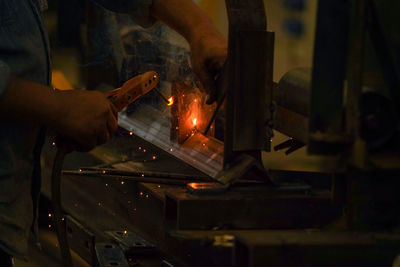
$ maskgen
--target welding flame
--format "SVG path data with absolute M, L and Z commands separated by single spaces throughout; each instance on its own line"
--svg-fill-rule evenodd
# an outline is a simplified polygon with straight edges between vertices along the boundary
M 172 96 L 168 99 L 169 103 L 166 105 L 171 106 L 172 106 L 174 102 L 174 98 Z
M 197 124 L 197 118 L 194 118 L 193 121 L 193 125 L 196 126 Z

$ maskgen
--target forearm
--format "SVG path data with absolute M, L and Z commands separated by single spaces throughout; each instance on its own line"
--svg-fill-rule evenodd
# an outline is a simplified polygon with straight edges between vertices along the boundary
M 182 35 L 189 43 L 195 42 L 204 35 L 208 35 L 212 34 L 219 35 L 219 33 L 213 25 L 212 22 L 204 12 L 191 0 L 153 0 L 153 4 L 150 11 L 152 16 L 162 21 Z
M 0 97 L 0 116 L 1 120 L 14 120 L 30 122 L 40 125 L 54 126 L 61 113 L 61 106 L 62 100 L 56 91 L 49 87 L 38 83 L 24 80 L 14 76 L 12 76 L 5 91 Z

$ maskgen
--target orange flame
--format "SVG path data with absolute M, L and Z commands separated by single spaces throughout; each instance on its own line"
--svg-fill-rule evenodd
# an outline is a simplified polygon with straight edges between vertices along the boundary
M 172 96 L 168 99 L 169 103 L 166 105 L 171 106 L 172 106 L 174 102 L 174 98 Z

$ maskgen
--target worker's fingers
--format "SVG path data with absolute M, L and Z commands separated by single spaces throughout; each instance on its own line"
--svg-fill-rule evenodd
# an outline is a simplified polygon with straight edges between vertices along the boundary
M 113 105 L 115 104 L 110 104 L 110 108 L 113 115 L 116 120 L 118 119 L 118 112 L 119 112 L 115 106 Z
M 102 132 L 104 133 L 99 134 L 97 138 L 97 145 L 101 145 L 107 142 L 107 140 L 108 142 L 110 138 L 110 134 L 107 128 L 106 130 Z
M 108 118 L 106 124 L 108 130 L 110 134 L 111 134 L 117 131 L 118 127 L 118 117 L 111 114 L 110 115 L 112 116 L 108 116 Z
M 88 152 L 93 149 L 96 145 L 97 140 L 91 139 L 93 140 L 87 140 L 86 142 L 82 142 L 78 144 L 77 143 L 76 149 L 77 151 L 82 152 Z
M 224 58 L 214 58 L 205 61 L 203 70 L 199 72 L 201 77 L 200 78 L 208 94 L 207 104 L 211 104 L 217 100 L 221 92 L 218 92 L 218 88 L 216 86 L 216 81 L 221 74 L 221 70 L 224 63 Z
M 213 81 L 212 77 L 208 72 L 206 66 L 204 65 L 203 67 L 196 70 L 196 73 L 199 78 L 202 85 L 203 86 L 198 88 L 202 90 L 205 91 L 208 95 L 213 89 L 214 84 Z

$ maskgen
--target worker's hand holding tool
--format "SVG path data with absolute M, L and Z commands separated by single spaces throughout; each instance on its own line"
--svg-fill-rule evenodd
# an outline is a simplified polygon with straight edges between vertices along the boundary
M 63 104 L 65 108 L 61 108 L 61 119 L 55 123 L 55 128 L 59 135 L 59 140 L 56 141 L 57 145 L 62 145 L 69 153 L 73 150 L 84 152 L 91 150 L 96 146 L 107 142 L 112 134 L 118 129 L 118 112 L 131 103 L 150 91 L 158 84 L 159 80 L 158 75 L 154 72 L 148 72 L 131 79 L 124 83 L 122 87 L 105 94 L 95 91 L 61 91 L 57 92 L 64 100 Z
M 205 34 L 198 33 L 191 43 L 191 49 L 192 53 L 191 56 L 192 66 L 194 71 L 199 78 L 204 88 L 203 88 L 210 97 L 208 103 L 216 102 L 216 95 L 212 92 L 216 90 L 215 85 L 215 78 L 219 73 L 227 57 L 227 41 L 222 35 L 217 32 L 213 31 L 205 31 Z
M 60 118 L 56 123 L 55 129 L 60 135 L 61 140 L 57 140 L 56 143 L 64 142 L 68 142 L 67 146 L 69 150 L 76 150 L 81 152 L 85 152 L 94 148 L 95 146 L 100 145 L 108 141 L 113 133 L 117 130 L 118 126 L 117 112 L 112 104 L 103 93 L 95 91 L 61 91 L 56 93 L 61 95 L 64 100 Z

